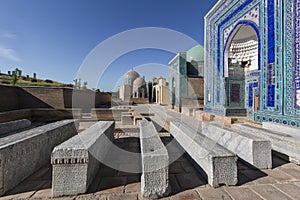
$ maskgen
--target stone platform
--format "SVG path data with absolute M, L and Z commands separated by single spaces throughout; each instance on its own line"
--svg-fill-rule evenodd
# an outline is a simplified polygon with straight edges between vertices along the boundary
M 227 187 L 225 186 L 215 189 L 209 186 L 204 177 L 202 177 L 194 166 L 196 164 L 185 154 L 169 166 L 170 173 L 169 178 L 172 190 L 170 196 L 162 199 L 170 200 L 189 199 L 252 199 L 298 199 L 300 188 L 300 166 L 284 161 L 277 157 L 273 156 L 273 169 L 263 170 L 254 169 L 246 165 L 242 162 L 238 160 L 238 185 L 233 187 Z M 116 170 L 106 166 L 102 166 L 99 171 L 87 193 L 83 195 L 63 197 L 53 199 L 68 199 L 72 200 L 87 199 L 92 199 L 111 200 L 118 199 L 131 200 L 143 199 L 140 194 L 140 174 L 129 173 Z M 51 199 L 51 165 L 46 165 L 20 184 L 15 188 L 4 196 L 0 198 L 1 200 L 12 199 Z M 125 136 L 115 140 L 115 143 L 118 147 L 131 152 L 140 152 L 139 139 L 133 133 L 129 133 Z M 167 148 L 170 154 L 181 153 L 180 146 L 173 145 L 172 148 Z M 161 134 L 162 141 L 166 146 L 173 139 L 166 134 Z M 140 161 L 137 159 L 136 163 L 131 163 L 135 167 Z M 129 163 L 119 163 L 123 166 Z M 82 128 L 86 125 L 81 124 Z M 133 134 L 133 138 L 129 135 Z
M 238 182 L 237 186 L 225 186 L 215 189 L 208 185 L 206 178 L 201 175 L 195 162 L 187 155 L 184 154 L 169 165 L 169 181 L 172 189 L 170 195 L 164 199 L 170 200 L 189 199 L 259 199 L 299 199 L 300 191 L 300 166 L 283 160 L 275 154 L 272 155 L 272 169 L 261 170 L 251 167 L 239 159 L 237 163 L 238 175 Z M 102 165 L 93 182 L 89 188 L 87 194 L 82 195 L 62 197 L 53 199 L 101 199 L 105 200 L 122 199 L 143 199 L 140 194 L 141 188 L 140 177 L 141 173 L 130 173 L 115 169 Z M 51 181 L 52 170 L 50 165 L 46 165 L 32 175 L 2 197 L 0 199 L 52 199 Z M 118 127 L 120 130 L 115 132 L 115 140 L 114 142 L 116 146 L 127 151 L 140 153 L 139 133 L 135 131 L 134 127 L 128 127 L 122 131 L 122 127 Z M 158 106 L 150 110 L 165 113 L 165 120 L 170 121 L 182 120 L 180 114 L 169 110 L 165 107 Z M 129 161 L 116 159 L 114 162 L 120 166 L 124 166 L 139 167 L 141 159 L 134 159 Z M 171 146 L 166 146 L 170 156 L 182 154 L 182 148 L 175 143 Z M 159 134 L 165 146 L 173 140 L 169 133 L 162 129 Z M 80 126 L 82 130 L 89 127 L 94 122 L 81 122 Z M 147 108 L 143 107 L 139 109 L 147 112 Z

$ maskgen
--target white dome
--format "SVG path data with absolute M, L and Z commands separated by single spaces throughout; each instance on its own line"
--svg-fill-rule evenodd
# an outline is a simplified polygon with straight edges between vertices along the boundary
M 124 84 L 128 85 L 132 85 L 134 81 L 135 80 L 141 76 L 136 72 L 137 71 L 131 70 L 127 72 L 124 76 Z
M 146 85 L 146 83 L 144 79 L 145 78 L 140 77 L 136 79 L 133 83 L 134 86 L 138 86 L 139 87 L 145 85 Z
M 125 75 L 125 79 L 134 79 L 134 80 L 138 78 L 139 77 L 141 76 L 136 72 L 137 71 L 132 70 L 128 71 Z

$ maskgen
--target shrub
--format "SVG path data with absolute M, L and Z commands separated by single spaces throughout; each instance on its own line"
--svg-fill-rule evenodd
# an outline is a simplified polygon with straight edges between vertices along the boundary
M 73 88 L 75 86 L 72 84 L 63 84 L 60 86 L 65 87 Z
M 8 81 L 3 80 L 3 81 L 0 82 L 3 84 L 10 84 L 10 82 Z
M 37 79 L 35 78 L 31 78 L 31 80 L 29 81 L 33 82 L 37 82 Z
M 16 84 L 18 80 L 17 76 L 17 72 L 16 69 L 13 73 L 12 81 L 12 85 L 15 85 Z
M 49 79 L 46 79 L 45 82 L 48 83 L 53 83 L 53 81 Z

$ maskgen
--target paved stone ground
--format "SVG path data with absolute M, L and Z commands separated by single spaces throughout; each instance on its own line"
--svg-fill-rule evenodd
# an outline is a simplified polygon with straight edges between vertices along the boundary
M 234 187 L 229 187 L 225 186 L 215 189 L 209 186 L 205 178 L 198 171 L 195 164 L 185 153 L 170 165 L 170 174 L 169 179 L 172 189 L 170 196 L 163 199 L 172 200 L 213 199 L 247 199 L 251 200 L 258 199 L 299 199 L 300 193 L 300 166 L 286 162 L 277 157 L 273 156 L 273 169 L 261 171 L 250 167 L 241 161 L 238 162 L 238 185 Z M 76 200 L 80 199 L 121 200 L 131 200 L 143 199 L 140 194 L 140 174 L 123 172 L 103 165 L 97 175 L 87 194 L 69 197 L 55 198 L 58 199 L 67 199 Z M 42 168 L 0 199 L 51 199 L 51 166 L 49 165 Z M 128 151 L 137 153 L 140 152 L 138 133 L 116 133 L 115 143 L 118 147 Z M 162 142 L 167 146 L 170 155 L 177 156 L 180 154 L 181 150 L 178 144 L 168 145 L 172 140 L 168 133 L 161 133 Z M 140 160 L 137 159 L 128 163 L 118 163 L 122 165 L 140 166 Z M 87 128 L 90 124 L 81 124 L 81 127 Z

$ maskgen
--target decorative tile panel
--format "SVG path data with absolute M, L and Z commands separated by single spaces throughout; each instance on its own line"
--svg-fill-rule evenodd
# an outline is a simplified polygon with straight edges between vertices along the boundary
M 294 36 L 295 39 L 294 40 L 295 45 L 294 46 L 295 64 L 294 75 L 294 96 L 295 102 L 294 107 L 298 109 L 300 109 L 300 0 L 295 0 L 295 5 L 294 20 L 295 18 L 294 27 L 295 31 Z
M 260 26 L 259 19 L 259 6 L 257 6 L 243 16 L 238 20 L 226 29 L 225 28 L 224 35 L 224 45 L 228 39 L 228 38 L 230 34 L 234 29 L 237 24 L 241 21 L 250 21 L 256 24 L 258 28 Z

